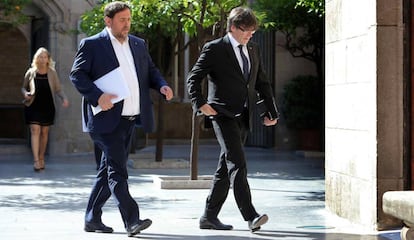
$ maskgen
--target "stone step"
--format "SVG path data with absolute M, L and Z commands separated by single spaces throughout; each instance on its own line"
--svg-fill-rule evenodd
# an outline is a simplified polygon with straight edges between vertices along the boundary
M 133 168 L 139 169 L 166 168 L 171 169 L 171 168 L 175 169 L 184 168 L 189 168 L 189 161 L 183 159 L 175 158 L 165 158 L 160 162 L 156 162 L 155 159 L 155 153 L 153 152 L 137 152 L 139 153 L 130 154 L 129 156 L 128 165 Z
M 406 226 L 404 226 L 401 232 L 401 240 L 414 240 L 414 210 L 413 212 L 414 206 L 414 191 L 388 191 L 383 194 L 383 201 L 382 206 L 384 213 L 388 214 L 398 219 L 403 221 Z
M 31 152 L 30 146 L 27 144 L 29 143 L 23 140 L 20 141 L 16 140 L 9 140 L 1 139 L 0 142 L 0 156 L 27 154 Z
M 195 180 L 191 180 L 189 176 L 155 176 L 153 180 L 154 183 L 161 189 L 207 189 L 211 188 L 212 183 L 213 179 L 213 176 L 200 176 Z

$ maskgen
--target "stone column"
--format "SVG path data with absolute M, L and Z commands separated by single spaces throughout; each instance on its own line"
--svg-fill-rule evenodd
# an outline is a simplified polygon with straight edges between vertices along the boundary
M 341 217 L 372 230 L 382 229 L 381 197 L 383 192 L 391 188 L 402 188 L 401 179 L 403 155 L 403 111 L 402 38 L 403 34 L 402 23 L 402 1 L 391 1 L 327 0 L 326 5 L 326 146 L 326 205 L 329 210 Z

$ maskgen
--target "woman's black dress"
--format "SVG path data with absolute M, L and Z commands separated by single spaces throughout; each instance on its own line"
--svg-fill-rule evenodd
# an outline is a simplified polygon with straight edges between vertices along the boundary
M 26 124 L 37 124 L 43 126 L 48 126 L 53 125 L 55 116 L 55 108 L 52 95 L 48 81 L 47 74 L 41 74 L 37 73 L 34 80 L 35 86 L 35 98 L 33 102 L 30 106 L 25 106 L 25 120 Z

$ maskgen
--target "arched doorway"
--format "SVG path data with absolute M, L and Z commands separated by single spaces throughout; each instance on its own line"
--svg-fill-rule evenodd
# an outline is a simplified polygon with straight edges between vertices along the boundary
M 20 91 L 24 74 L 29 64 L 29 42 L 18 28 L 13 28 L 7 24 L 2 24 L 0 27 L 0 52 L 2 53 L 0 57 L 0 111 L 0 138 L 3 141 L 9 141 L 25 139 L 27 134 L 23 120 L 23 107 L 22 102 L 23 98 Z
M 2 54 L 0 57 L 0 120 L 0 141 L 4 143 L 14 143 L 25 142 L 28 138 L 28 132 L 27 127 L 24 122 L 24 117 L 21 90 L 23 78 L 26 71 L 30 65 L 32 57 L 37 49 L 41 46 L 48 47 L 49 43 L 49 24 L 48 17 L 35 5 L 29 5 L 27 10 L 30 16 L 30 22 L 23 26 L 14 27 L 6 23 L 0 24 L 0 50 Z

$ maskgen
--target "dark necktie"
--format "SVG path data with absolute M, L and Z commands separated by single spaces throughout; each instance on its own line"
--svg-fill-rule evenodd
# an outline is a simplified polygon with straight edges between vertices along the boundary
M 246 56 L 243 52 L 242 50 L 243 46 L 244 45 L 239 45 L 238 48 L 239 46 L 240 54 L 242 59 L 243 65 L 242 67 L 243 71 L 243 75 L 246 81 L 248 81 L 249 77 L 249 69 L 248 60 Z

